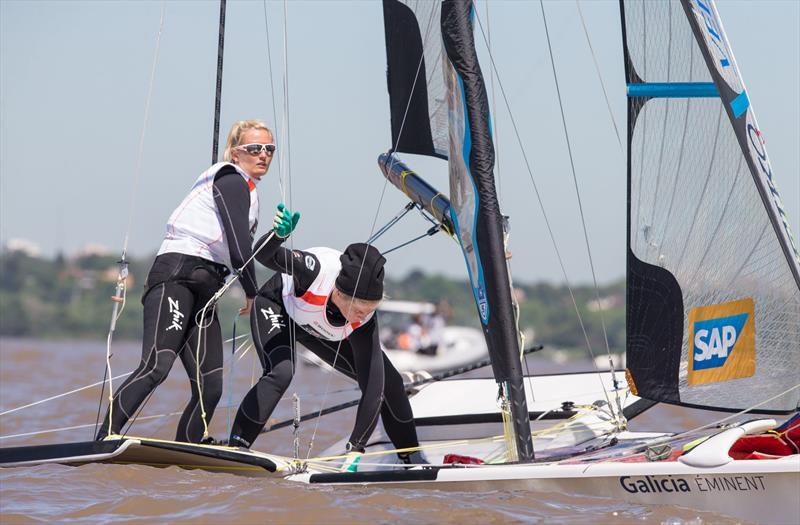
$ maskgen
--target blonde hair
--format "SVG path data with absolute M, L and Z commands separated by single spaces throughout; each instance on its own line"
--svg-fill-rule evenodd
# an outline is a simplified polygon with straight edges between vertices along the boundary
M 242 137 L 247 131 L 255 129 L 267 131 L 274 139 L 274 135 L 271 129 L 263 122 L 259 120 L 245 120 L 241 121 L 237 121 L 232 127 L 229 133 L 225 149 L 223 155 L 223 160 L 226 162 L 232 162 L 232 150 L 242 144 Z

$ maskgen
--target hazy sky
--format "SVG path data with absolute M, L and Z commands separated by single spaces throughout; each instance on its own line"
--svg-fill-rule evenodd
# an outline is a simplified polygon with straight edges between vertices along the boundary
M 39 244 L 45 253 L 71 252 L 90 242 L 103 244 L 120 253 L 132 210 L 130 253 L 138 257 L 154 252 L 160 243 L 166 219 L 210 161 L 216 65 L 218 1 L 167 1 L 138 184 L 134 184 L 149 79 L 163 4 L 159 2 L 0 1 L 0 241 L 23 237 Z M 280 157 L 260 186 L 262 231 L 266 230 L 275 204 L 284 199 L 303 214 L 293 242 L 299 247 L 326 245 L 339 248 L 363 239 L 401 210 L 406 198 L 385 183 L 376 165 L 376 156 L 390 146 L 383 26 L 380 1 L 288 1 L 287 12 L 289 124 L 283 120 L 284 4 L 279 2 L 228 1 L 221 141 L 234 120 L 258 117 L 276 125 Z M 589 270 L 538 2 L 490 2 L 479 1 L 479 16 L 490 31 L 493 55 L 571 282 L 588 282 Z M 624 275 L 625 231 L 625 165 L 591 60 L 574 0 L 545 3 L 597 275 L 601 283 Z M 719 9 L 767 145 L 774 172 L 795 233 L 800 229 L 800 1 L 720 0 Z M 502 99 L 497 95 L 494 117 L 499 159 L 498 184 L 503 210 L 512 217 L 513 272 L 518 280 L 563 280 Z M 625 99 L 618 2 L 584 0 L 581 4 L 621 133 L 625 127 Z M 436 235 L 390 255 L 389 274 L 400 277 L 414 267 L 461 277 L 466 275 L 460 250 L 445 237 Z M 424 232 L 429 225 L 414 214 L 376 244 L 384 250 Z M 407 158 L 409 165 L 440 190 L 447 192 L 446 169 L 441 161 Z M 266 53 L 265 11 L 269 22 L 273 81 Z M 478 35 L 486 80 L 492 90 L 487 53 Z

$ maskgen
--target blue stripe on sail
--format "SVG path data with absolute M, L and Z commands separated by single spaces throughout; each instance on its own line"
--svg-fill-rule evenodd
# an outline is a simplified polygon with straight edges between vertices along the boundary
M 627 97 L 673 98 L 696 98 L 701 97 L 708 98 L 719 97 L 719 93 L 715 84 L 711 82 L 706 82 L 702 83 L 635 83 L 627 85 Z
M 465 127 L 462 148 L 462 155 L 466 169 L 470 171 L 468 176 L 473 188 L 475 203 L 475 207 L 473 211 L 473 222 L 470 233 L 471 237 L 471 244 L 474 249 L 473 254 L 476 262 L 477 274 L 473 277 L 469 260 L 469 256 L 461 243 L 463 254 L 466 260 L 474 295 L 482 323 L 485 325 L 489 323 L 490 312 L 486 294 L 486 288 L 480 254 L 477 246 L 476 231 L 479 201 L 480 197 L 471 173 L 470 161 L 470 154 L 472 146 L 468 111 L 463 81 L 460 75 L 456 74 L 460 89 L 464 115 L 464 123 Z M 461 231 L 456 210 L 454 206 L 450 208 L 452 220 L 456 228 L 460 240 Z
M 749 107 L 749 99 L 745 90 L 735 98 L 731 102 L 731 108 L 734 114 L 735 118 L 739 118 Z

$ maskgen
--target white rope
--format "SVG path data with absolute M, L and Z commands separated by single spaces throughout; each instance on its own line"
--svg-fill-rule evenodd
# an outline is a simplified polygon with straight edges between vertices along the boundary
M 122 374 L 112 378 L 101 381 L 75 389 L 67 392 L 49 397 L 44 399 L 11 409 L 5 411 L 0 413 L 0 417 L 21 410 L 25 409 L 50 401 L 54 400 L 91 388 L 95 387 L 110 381 L 113 379 L 118 379 L 130 374 L 130 372 L 126 374 Z

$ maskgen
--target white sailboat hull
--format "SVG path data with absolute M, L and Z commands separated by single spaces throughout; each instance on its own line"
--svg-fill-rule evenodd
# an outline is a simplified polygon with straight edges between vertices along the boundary
M 535 492 L 556 492 L 578 496 L 606 497 L 639 504 L 673 505 L 725 514 L 761 523 L 800 523 L 800 454 L 773 460 L 739 460 L 713 469 L 699 469 L 677 461 L 637 463 L 604 463 L 501 465 L 462 466 L 427 469 L 431 474 L 425 479 L 414 479 L 414 474 L 425 475 L 426 469 L 386 473 L 348 473 L 325 475 L 307 473 L 290 476 L 290 480 L 312 484 L 359 485 L 463 491 L 522 490 Z

